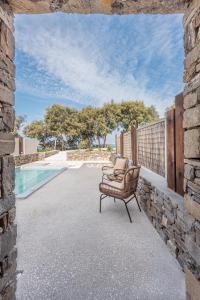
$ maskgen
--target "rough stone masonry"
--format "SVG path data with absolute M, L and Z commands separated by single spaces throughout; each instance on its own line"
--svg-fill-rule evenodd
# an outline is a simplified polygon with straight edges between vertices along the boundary
M 14 123 L 14 112 L 13 108 L 14 102 L 15 80 L 15 67 L 13 62 L 15 53 L 15 42 L 13 34 L 14 29 L 13 24 L 13 13 L 11 7 L 4 1 L 0 1 L 0 299 L 15 299 L 16 280 L 15 276 L 16 270 L 16 261 L 17 251 L 15 246 L 16 244 L 16 225 L 14 224 L 15 214 L 15 196 L 13 192 L 14 186 L 14 162 L 13 158 L 10 154 L 14 151 L 14 136 L 10 133 L 13 129 Z
M 13 8 L 16 13 L 44 13 L 55 12 L 59 11 L 71 13 L 97 13 L 112 14 L 114 13 L 121 14 L 158 13 L 184 13 L 190 0 L 17 0 L 10 0 L 9 2 Z
M 186 281 L 187 295 L 188 299 L 199 299 L 200 295 L 200 1 L 196 0 L 191 2 L 191 5 L 187 10 L 184 17 L 185 37 L 184 36 L 185 58 L 185 70 L 184 79 L 185 83 L 184 96 L 184 123 L 185 133 L 184 140 L 185 170 L 184 188 L 185 194 L 184 201 L 184 205 L 187 215 L 193 217 L 193 222 L 190 230 L 185 233 L 185 246 L 186 250 L 189 255 L 189 259 L 187 260 Z
M 185 83 L 184 98 L 185 156 L 185 181 L 184 185 L 185 193 L 184 203 L 186 214 L 193 220 L 192 225 L 184 235 L 184 239 L 180 239 L 187 254 L 186 275 L 187 297 L 191 300 L 199 300 L 200 290 L 200 262 L 199 257 L 200 245 L 199 241 L 200 215 L 200 175 L 200 121 L 199 117 L 200 91 L 200 0 L 16 0 L 0 0 L 0 278 L 0 299 L 14 299 L 16 284 L 15 278 L 16 262 L 16 225 L 14 225 L 15 213 L 15 198 L 13 193 L 14 185 L 14 164 L 13 159 L 10 155 L 14 150 L 14 141 L 11 133 L 13 128 L 14 118 L 14 113 L 13 109 L 14 101 L 15 79 L 15 68 L 13 62 L 15 51 L 15 43 L 13 35 L 14 30 L 13 25 L 13 13 L 48 13 L 60 11 L 71 13 L 137 14 L 142 13 L 185 13 L 184 21 L 185 33 L 185 72 L 184 77 Z M 187 223 L 187 218 L 183 217 L 183 224 Z M 163 223 L 167 225 L 166 219 L 163 219 Z M 173 240 L 171 240 L 171 246 L 173 249 Z

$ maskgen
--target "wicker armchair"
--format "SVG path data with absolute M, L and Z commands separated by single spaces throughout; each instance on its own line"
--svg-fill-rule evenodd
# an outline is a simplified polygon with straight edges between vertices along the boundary
M 126 158 L 121 157 L 117 157 L 113 166 L 103 166 L 102 169 L 103 176 L 102 177 L 102 182 L 105 179 L 107 179 L 107 176 L 112 175 L 116 175 L 125 174 L 126 171 L 128 167 L 128 159 Z
M 101 212 L 102 200 L 107 197 L 113 197 L 115 203 L 115 199 L 118 199 L 123 201 L 125 205 L 128 215 L 130 221 L 132 224 L 132 221 L 127 204 L 132 200 L 135 198 L 139 209 L 141 212 L 141 209 L 138 200 L 136 196 L 136 191 L 138 183 L 139 176 L 140 170 L 140 166 L 136 166 L 128 169 L 125 173 L 121 182 L 107 180 L 100 183 L 99 187 L 100 193 L 101 191 L 100 202 L 100 214 Z

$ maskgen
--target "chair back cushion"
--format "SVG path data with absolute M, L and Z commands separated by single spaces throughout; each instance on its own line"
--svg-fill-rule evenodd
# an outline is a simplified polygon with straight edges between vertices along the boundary
M 122 170 L 126 170 L 128 166 L 128 159 L 126 158 L 116 158 L 116 161 L 114 166 L 114 170 L 118 170 L 116 169 Z

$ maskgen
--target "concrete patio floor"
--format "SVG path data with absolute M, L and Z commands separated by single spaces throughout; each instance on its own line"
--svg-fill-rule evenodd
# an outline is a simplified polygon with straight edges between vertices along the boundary
M 105 300 L 109 299 L 122 300 L 185 300 L 185 292 L 184 275 L 177 262 L 150 223 L 143 212 L 139 212 L 135 203 L 129 205 L 133 223 L 129 223 L 128 217 L 123 203 L 117 201 L 116 205 L 111 198 L 103 200 L 102 214 L 99 214 L 99 199 L 98 184 L 101 178 L 101 172 L 99 166 L 93 167 L 85 165 L 79 169 L 69 169 L 57 177 L 25 200 L 17 200 L 18 246 L 18 270 L 24 271 L 18 279 L 17 300 L 28 300 Z

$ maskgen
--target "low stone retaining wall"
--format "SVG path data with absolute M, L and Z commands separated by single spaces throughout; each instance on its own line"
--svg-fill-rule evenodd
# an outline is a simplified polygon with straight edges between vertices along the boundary
M 56 154 L 59 153 L 59 150 L 54 150 L 50 151 L 44 152 L 43 153 L 45 157 L 46 158 Z M 41 153 L 43 152 L 39 153 L 39 154 L 43 154 Z
M 200 227 L 197 221 L 185 211 L 183 198 L 166 187 L 165 179 L 149 171 L 142 170 L 138 187 L 138 193 L 141 205 L 143 208 L 149 219 L 158 232 L 169 248 L 171 253 L 177 258 L 184 271 L 189 267 L 195 269 L 196 264 L 195 261 L 200 259 L 199 253 L 197 250 L 200 245 Z M 195 242 L 191 245 L 190 237 L 192 232 L 195 237 Z M 187 246 L 194 249 L 192 250 L 194 257 L 191 256 Z
M 111 154 L 112 153 L 107 151 L 101 150 L 88 150 L 82 149 L 80 150 L 71 150 L 67 151 L 67 160 L 74 161 L 93 161 L 106 160 L 110 160 Z
M 58 150 L 52 150 L 54 151 L 40 152 L 32 154 L 28 154 L 24 155 L 14 156 L 15 164 L 17 166 L 22 166 L 20 165 L 31 163 L 36 161 L 40 161 L 59 152 Z

